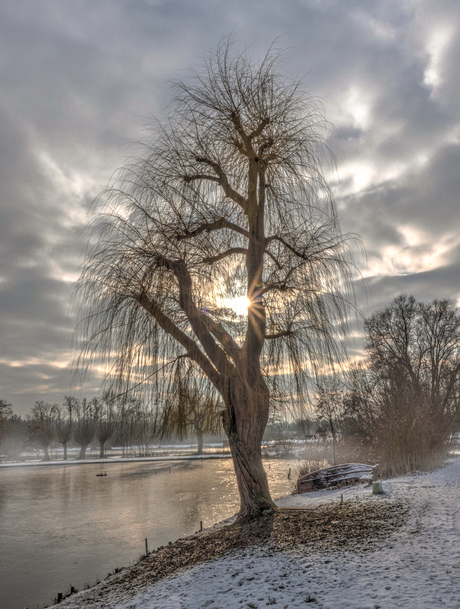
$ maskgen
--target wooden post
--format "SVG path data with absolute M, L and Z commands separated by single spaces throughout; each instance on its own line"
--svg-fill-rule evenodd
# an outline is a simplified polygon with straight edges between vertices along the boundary
M 372 467 L 372 481 L 375 482 L 378 480 L 378 469 L 379 465 L 377 464 Z
M 343 504 L 343 492 L 341 495 L 341 504 Z
M 148 555 L 148 541 L 146 537 L 145 540 L 145 554 Z
M 62 592 L 58 592 L 57 595 L 57 603 L 61 603 L 63 595 L 63 593 Z
M 378 464 L 372 467 L 372 490 L 373 494 L 382 494 L 383 492 L 382 482 L 378 480 Z
M 200 521 L 200 531 L 204 530 L 203 529 L 203 523 L 204 522 Z

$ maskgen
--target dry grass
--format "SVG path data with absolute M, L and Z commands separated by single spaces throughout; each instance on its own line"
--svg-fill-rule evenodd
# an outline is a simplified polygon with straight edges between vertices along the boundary
M 408 446 L 406 442 L 400 446 L 389 438 L 381 436 L 378 440 L 371 444 L 366 443 L 354 444 L 348 441 L 339 443 L 336 448 L 336 464 L 353 463 L 363 463 L 371 465 L 379 464 L 379 475 L 383 478 L 389 478 L 416 471 L 431 471 L 442 466 L 453 445 L 442 442 L 436 449 L 432 446 L 427 446 L 428 442 L 420 438 L 418 444 Z M 296 474 L 300 476 L 333 465 L 332 450 L 332 444 L 328 442 L 318 442 L 308 446 L 304 454 L 305 461 L 301 463 Z M 429 436 L 428 431 L 422 436 Z

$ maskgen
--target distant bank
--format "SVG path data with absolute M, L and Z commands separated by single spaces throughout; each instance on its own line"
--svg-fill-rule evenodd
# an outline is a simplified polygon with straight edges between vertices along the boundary
M 0 468 L 22 467 L 29 466 L 42 466 L 65 465 L 92 464 L 104 464 L 128 462 L 170 461 L 202 460 L 213 459 L 227 459 L 231 458 L 231 453 L 216 453 L 214 454 L 192 455 L 150 456 L 152 457 L 116 457 L 100 459 L 94 459 L 76 460 L 78 459 L 64 460 L 36 461 L 29 461 L 10 463 L 4 463 L 0 464 Z

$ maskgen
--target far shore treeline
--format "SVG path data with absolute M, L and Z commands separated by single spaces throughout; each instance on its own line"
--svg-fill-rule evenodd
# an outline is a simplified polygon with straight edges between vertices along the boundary
M 455 441 L 460 427 L 460 316 L 454 303 L 448 300 L 435 300 L 429 304 L 417 302 L 412 296 L 400 295 L 388 306 L 364 321 L 366 358 L 350 363 L 340 374 L 318 377 L 316 383 L 317 390 L 308 407 L 300 405 L 297 412 L 283 410 L 282 405 L 273 404 L 264 440 L 273 442 L 281 455 L 295 450 L 312 463 L 308 468 L 334 463 L 355 462 L 379 463 L 382 475 L 389 476 L 416 470 L 425 470 L 437 465 Z M 65 396 L 61 405 L 38 400 L 24 418 L 14 413 L 12 405 L 0 398 L 0 461 L 21 461 L 25 456 L 50 460 L 50 449 L 59 449 L 59 458 L 67 460 L 69 448 L 73 449 L 72 458 L 85 459 L 88 447 L 97 448 L 98 456 L 104 458 L 109 447 L 117 447 L 123 455 L 147 456 L 152 454 L 152 447 L 169 440 L 182 441 L 191 436 L 196 438 L 198 453 L 203 451 L 205 437 L 223 438 L 219 417 L 210 417 L 210 412 L 215 412 L 215 405 L 209 404 L 209 396 L 193 394 L 189 396 L 179 427 L 164 423 L 161 410 L 134 396 L 119 397 L 107 393 L 90 399 Z
M 50 448 L 60 448 L 60 459 L 68 460 L 68 449 L 78 447 L 78 459 L 85 459 L 88 447 L 97 447 L 99 457 L 104 459 L 108 448 L 114 446 L 121 449 L 123 456 L 134 453 L 138 456 L 146 456 L 150 454 L 151 444 L 166 440 L 166 436 L 159 428 L 158 412 L 140 399 L 132 396 L 122 399 L 118 399 L 108 393 L 100 397 L 94 397 L 90 399 L 65 396 L 62 404 L 51 404 L 44 401 L 36 401 L 28 414 L 23 418 L 15 414 L 11 405 L 0 399 L 0 456 L 8 460 L 18 460 L 23 453 L 39 455 L 46 461 L 50 460 Z M 203 434 L 216 435 L 220 432 L 218 428 L 206 427 L 207 421 L 202 420 L 199 404 L 190 409 L 188 424 L 199 440 L 198 451 L 203 451 Z M 182 433 L 175 433 L 173 429 L 168 437 L 180 442 L 187 437 L 189 430 L 185 429 Z

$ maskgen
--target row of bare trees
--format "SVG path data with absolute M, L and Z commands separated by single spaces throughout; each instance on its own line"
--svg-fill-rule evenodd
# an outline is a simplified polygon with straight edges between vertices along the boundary
M 66 396 L 62 405 L 47 403 L 43 401 L 35 402 L 31 414 L 27 418 L 28 442 L 44 451 L 44 460 L 49 460 L 49 446 L 59 443 L 63 448 L 63 458 L 67 461 L 68 453 L 68 447 L 71 441 L 80 446 L 80 451 L 78 459 L 85 459 L 87 448 L 92 440 L 97 440 L 100 448 L 100 457 L 104 458 L 106 442 L 115 434 L 118 423 L 118 414 L 110 400 L 94 398 L 90 400 L 84 398 L 80 400 L 70 396 Z
M 460 316 L 454 303 L 448 300 L 435 300 L 430 303 L 417 302 L 412 296 L 400 295 L 387 307 L 371 316 L 365 323 L 367 360 L 353 366 L 344 381 L 326 381 L 319 388 L 317 403 L 317 416 L 332 436 L 335 462 L 337 442 L 339 435 L 346 443 L 365 448 L 364 452 L 379 460 L 388 475 L 427 468 L 442 454 L 460 425 Z
M 14 414 L 11 405 L 0 399 L 0 453 L 13 458 L 21 452 L 31 448 L 43 451 L 45 461 L 50 460 L 49 450 L 51 446 L 61 445 L 63 449 L 63 459 L 68 460 L 68 447 L 77 445 L 81 448 L 77 459 L 85 459 L 88 447 L 93 441 L 99 444 L 99 457 L 104 458 L 107 445 L 109 441 L 122 447 L 124 457 L 129 447 L 136 446 L 139 454 L 144 455 L 148 453 L 149 447 L 155 438 L 163 440 L 173 436 L 183 439 L 191 434 L 198 437 L 198 454 L 203 451 L 203 435 L 219 434 L 220 428 L 220 421 L 215 415 L 214 397 L 201 393 L 199 383 L 194 391 L 183 395 L 180 404 L 180 412 L 174 412 L 168 401 L 161 414 L 143 401 L 132 396 L 122 400 L 116 400 L 112 395 L 107 394 L 101 398 L 95 397 L 89 400 L 66 396 L 62 404 L 51 404 L 44 401 L 36 401 L 31 411 L 24 420 Z

